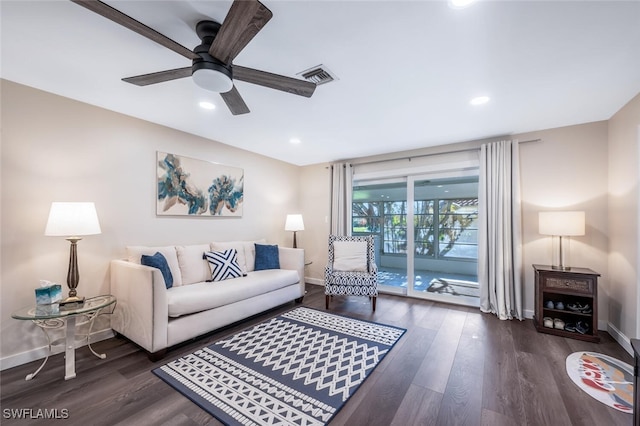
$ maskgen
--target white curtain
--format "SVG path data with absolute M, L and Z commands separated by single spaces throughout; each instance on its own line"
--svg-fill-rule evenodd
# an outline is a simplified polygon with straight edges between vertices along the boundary
M 353 170 L 351 164 L 345 163 L 336 163 L 331 166 L 331 182 L 332 190 L 331 213 L 331 233 L 334 235 L 351 235 L 351 225 L 352 193 L 352 182 Z
M 478 256 L 478 277 L 480 289 L 480 308 L 482 312 L 491 312 L 503 320 L 515 318 L 523 320 L 522 299 L 521 215 L 518 143 L 510 141 L 501 141 L 493 143 L 483 144 L 480 151 Z

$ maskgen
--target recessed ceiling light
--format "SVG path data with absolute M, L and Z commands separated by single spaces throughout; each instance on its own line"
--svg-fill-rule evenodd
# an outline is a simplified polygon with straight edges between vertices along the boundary
M 454 9 L 462 9 L 468 7 L 473 4 L 476 0 L 449 0 L 449 7 L 453 8 Z
M 291 138 L 290 141 L 291 144 L 300 144 L 301 142 L 301 140 L 297 138 Z
M 488 96 L 478 96 L 480 97 L 476 97 L 470 100 L 470 104 L 473 105 L 482 105 L 488 103 L 490 99 Z
M 199 104 L 200 107 L 204 109 L 211 110 L 215 109 L 215 105 L 213 103 L 206 101 L 201 101 Z

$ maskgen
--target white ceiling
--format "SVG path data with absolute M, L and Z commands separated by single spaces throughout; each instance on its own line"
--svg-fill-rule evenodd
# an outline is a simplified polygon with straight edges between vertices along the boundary
M 141 88 L 124 82 L 120 78 L 191 65 L 189 60 L 69 1 L 0 1 L 2 48 L 1 77 L 6 79 L 299 165 L 304 165 L 608 119 L 640 91 L 640 1 L 482 1 L 464 10 L 451 9 L 445 1 L 262 1 L 275 15 L 233 62 L 240 65 L 295 77 L 301 71 L 324 63 L 340 80 L 318 87 L 310 99 L 241 82 L 235 83 L 252 113 L 233 117 L 219 96 L 199 88 L 188 78 Z M 223 20 L 232 1 L 109 1 L 105 2 L 190 49 L 200 43 L 193 28 L 200 19 Z M 492 102 L 479 108 L 468 105 L 470 97 L 487 94 Z M 212 100 L 218 108 L 208 112 L 197 105 L 200 100 Z M 295 146 L 288 142 L 293 136 L 303 141 Z

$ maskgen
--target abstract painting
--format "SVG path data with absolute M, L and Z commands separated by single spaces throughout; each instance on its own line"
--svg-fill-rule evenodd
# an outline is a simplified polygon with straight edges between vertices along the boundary
M 158 151 L 157 156 L 157 202 L 156 211 L 157 215 L 200 216 L 242 216 L 243 208 L 243 198 L 244 176 L 243 169 Z

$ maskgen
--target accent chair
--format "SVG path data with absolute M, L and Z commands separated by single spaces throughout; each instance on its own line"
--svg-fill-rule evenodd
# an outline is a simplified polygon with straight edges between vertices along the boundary
M 372 301 L 372 307 L 375 312 L 378 287 L 377 266 L 375 262 L 374 236 L 344 236 L 330 235 L 328 241 L 328 263 L 325 269 L 325 287 L 326 309 L 329 309 L 330 299 L 335 295 L 349 295 L 368 296 Z

